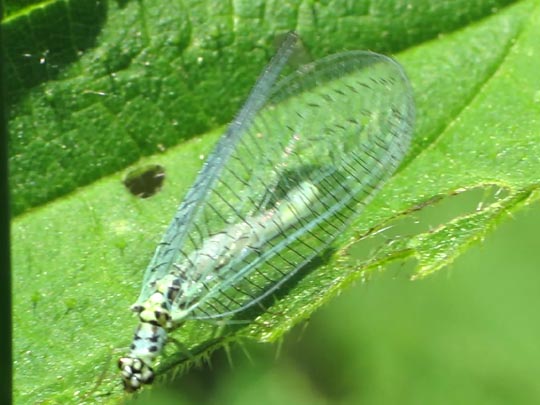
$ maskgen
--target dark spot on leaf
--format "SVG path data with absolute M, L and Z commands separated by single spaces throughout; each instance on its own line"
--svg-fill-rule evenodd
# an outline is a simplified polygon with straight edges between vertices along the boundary
M 155 164 L 153 165 L 147 165 L 130 171 L 124 178 L 123 183 L 132 195 L 142 198 L 147 198 L 152 196 L 161 190 L 165 176 L 165 169 L 159 165 Z

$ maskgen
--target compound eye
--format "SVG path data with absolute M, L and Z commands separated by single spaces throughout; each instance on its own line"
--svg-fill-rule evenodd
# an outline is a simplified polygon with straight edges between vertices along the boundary
M 119 359 L 118 363 L 123 379 L 124 389 L 129 392 L 133 392 L 139 389 L 144 384 L 150 384 L 154 379 L 154 371 L 151 367 L 138 358 L 125 357 Z

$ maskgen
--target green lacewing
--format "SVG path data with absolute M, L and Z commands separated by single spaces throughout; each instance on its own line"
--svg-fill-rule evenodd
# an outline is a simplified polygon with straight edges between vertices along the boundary
M 130 352 L 118 362 L 126 391 L 134 391 L 154 380 L 153 362 L 163 349 L 169 332 L 188 320 L 209 320 L 226 319 L 260 302 L 281 287 L 327 247 L 362 210 L 394 172 L 406 153 L 410 143 L 415 112 L 411 86 L 401 66 L 389 57 L 366 51 L 351 51 L 335 54 L 303 66 L 284 78 L 279 78 L 295 47 L 297 36 L 290 33 L 257 81 L 246 102 L 217 144 L 176 212 L 145 273 L 140 295 L 132 309 L 139 317 Z

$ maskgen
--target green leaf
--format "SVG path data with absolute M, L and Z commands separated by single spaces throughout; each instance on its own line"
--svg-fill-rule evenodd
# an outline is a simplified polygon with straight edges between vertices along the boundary
M 392 52 L 404 66 L 415 88 L 418 119 L 413 146 L 405 164 L 328 254 L 285 289 L 267 312 L 249 313 L 255 322 L 218 329 L 190 322 L 172 335 L 195 354 L 191 359 L 171 343 L 158 370 L 169 376 L 177 366 L 188 366 L 208 355 L 212 350 L 242 338 L 273 342 L 352 282 L 368 276 L 370 271 L 392 261 L 411 262 L 411 277 L 418 278 L 444 267 L 474 242 L 482 239 L 506 215 L 538 199 L 540 152 L 539 132 L 540 8 L 537 1 L 523 1 L 507 7 L 507 1 L 463 1 L 434 5 L 424 0 L 372 4 L 368 2 L 237 2 L 224 5 L 220 2 L 99 2 L 85 0 L 68 2 L 47 2 L 14 11 L 3 23 L 7 60 L 10 142 L 10 176 L 15 213 L 23 213 L 13 223 L 15 395 L 19 403 L 119 402 L 123 396 L 116 369 L 116 359 L 126 351 L 136 322 L 127 309 L 138 294 L 143 271 L 158 240 L 222 129 L 196 136 L 229 121 L 274 49 L 274 38 L 293 28 L 301 34 L 307 51 L 315 58 L 346 48 Z M 402 232 L 400 222 L 456 197 L 494 188 L 499 192 L 489 198 L 477 197 L 482 206 L 436 221 L 436 225 Z M 137 168 L 148 163 L 163 166 L 167 174 L 163 190 L 152 198 L 140 200 L 126 192 L 120 172 L 136 161 Z M 390 240 L 378 242 L 382 230 L 391 225 L 397 230 Z M 363 255 L 352 250 L 371 244 L 375 248 Z

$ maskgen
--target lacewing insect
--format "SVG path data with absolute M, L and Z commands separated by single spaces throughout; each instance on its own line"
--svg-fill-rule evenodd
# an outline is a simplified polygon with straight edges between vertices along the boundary
M 357 216 L 399 165 L 409 146 L 414 118 L 414 106 L 411 87 L 401 66 L 391 58 L 367 51 L 351 51 L 332 55 L 302 67 L 281 80 L 280 75 L 294 49 L 297 37 L 291 33 L 261 75 L 240 112 L 219 141 L 174 216 L 145 273 L 140 295 L 132 309 L 139 317 L 130 352 L 118 360 L 125 389 L 132 392 L 154 379 L 153 363 L 165 345 L 167 333 L 188 320 L 213 320 L 227 318 L 257 303 L 277 290 L 312 259 L 323 251 L 343 230 L 352 217 Z

